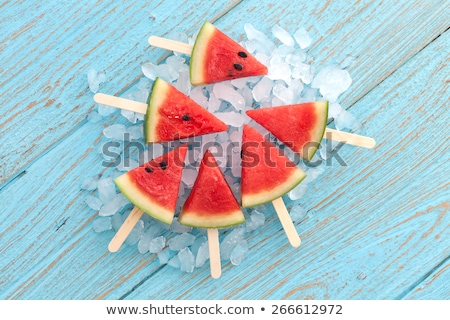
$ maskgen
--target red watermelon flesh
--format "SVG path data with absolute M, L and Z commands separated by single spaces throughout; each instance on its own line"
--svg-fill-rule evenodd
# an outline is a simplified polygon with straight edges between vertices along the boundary
M 175 212 L 178 195 L 179 186 L 181 179 L 184 162 L 187 150 L 187 145 L 183 145 L 159 157 L 118 177 L 114 181 L 123 194 L 137 207 L 151 216 L 167 224 L 171 223 Z
M 268 72 L 268 68 L 261 63 L 244 48 L 209 22 L 205 22 L 200 31 L 196 39 L 191 56 L 190 65 L 190 77 L 192 85 L 200 85 L 207 84 L 244 77 L 266 75 Z
M 318 101 L 299 104 L 264 108 L 246 111 L 247 115 L 253 119 L 272 133 L 276 137 L 294 151 L 298 153 L 305 161 L 310 161 L 316 152 L 323 137 L 325 131 L 328 118 L 328 101 Z
M 208 149 L 204 155 L 200 166 L 197 178 L 191 191 L 184 205 L 177 220 L 182 224 L 194 227 L 203 228 L 224 228 L 240 224 L 245 221 L 245 217 L 224 176 L 214 157 Z
M 277 147 L 269 142 L 256 130 L 248 125 L 244 125 L 242 144 L 242 169 L 241 186 L 242 206 L 246 208 L 255 206 L 269 202 L 278 198 L 290 191 L 306 177 L 305 173 L 285 156 Z
M 227 130 L 228 126 L 193 100 L 162 79 L 157 78 L 153 85 L 152 92 L 148 106 L 144 129 L 146 142 L 158 142 L 171 141 L 179 139 Z

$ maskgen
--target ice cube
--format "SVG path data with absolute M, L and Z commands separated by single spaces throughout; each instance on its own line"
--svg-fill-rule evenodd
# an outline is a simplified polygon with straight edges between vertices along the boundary
M 167 248 L 166 250 L 161 251 L 157 253 L 157 256 L 159 260 L 160 265 L 162 265 L 167 264 L 170 258 L 170 252 Z
M 107 116 L 117 111 L 119 109 L 112 107 L 101 104 L 98 104 L 98 110 L 99 115 L 103 116 Z
M 240 89 L 246 86 L 247 82 L 247 79 L 245 78 L 237 78 L 239 79 L 234 79 L 230 81 L 233 86 L 238 89 Z
M 96 123 L 100 121 L 102 118 L 102 117 L 98 112 L 93 110 L 93 111 L 90 112 L 87 117 L 88 121 L 92 123 Z
M 124 117 L 129 121 L 134 124 L 137 120 L 136 118 L 136 114 L 135 112 L 123 109 L 120 111 L 122 116 Z
M 255 101 L 260 102 L 266 100 L 270 97 L 270 95 L 273 85 L 273 80 L 269 78 L 264 76 L 254 87 L 252 91 L 253 97 Z
M 199 235 L 195 240 L 191 246 L 190 245 L 190 249 L 194 255 L 196 255 L 200 246 L 206 241 L 207 241 L 207 238 L 205 236 L 201 235 Z
M 197 253 L 196 258 L 195 267 L 200 267 L 204 265 L 209 258 L 209 250 L 208 241 L 204 241 L 200 246 Z
M 102 206 L 102 201 L 96 197 L 92 196 L 88 196 L 84 198 L 84 202 L 92 209 L 98 211 Z
M 239 241 L 233 249 L 230 255 L 230 260 L 233 265 L 240 265 L 244 259 L 246 254 L 248 251 L 248 242 L 244 239 Z
M 143 125 L 141 124 L 139 125 L 131 126 L 126 129 L 126 133 L 128 133 L 131 140 L 137 140 L 142 138 L 143 136 Z
M 202 87 L 196 87 L 191 90 L 189 95 L 191 99 L 192 99 L 200 105 L 204 107 L 208 106 L 208 100 L 206 96 L 204 95 Z
M 252 45 L 254 46 L 255 50 L 256 51 L 260 52 L 268 56 L 270 56 L 275 48 L 275 46 L 273 42 L 262 32 L 254 28 L 249 22 L 244 25 L 244 29 L 246 33 L 248 39 L 253 42 Z
M 338 96 L 348 89 L 352 82 L 349 74 L 347 70 L 342 70 L 336 65 L 330 65 L 322 68 L 314 78 L 311 85 L 314 88 L 319 88 L 320 92 L 324 98 L 330 101 L 331 103 L 336 102 Z
M 351 113 L 344 109 L 342 109 L 338 116 L 335 119 L 335 125 L 337 130 L 342 130 L 346 128 L 351 130 L 355 130 L 361 125 Z
M 150 233 L 146 232 L 144 232 L 141 236 L 138 243 L 138 249 L 139 253 L 143 254 L 149 251 L 150 243 L 152 239 L 152 235 Z
M 295 43 L 294 40 L 290 34 L 284 29 L 277 24 L 273 26 L 272 30 L 272 34 L 277 38 L 284 44 L 290 47 L 293 47 Z
M 171 82 L 175 81 L 178 77 L 178 72 L 171 67 L 170 65 L 165 64 L 161 64 L 159 65 L 158 66 L 158 71 L 157 69 L 158 75 L 159 77 L 167 82 L 171 83 Z
M 112 227 L 115 231 L 119 230 L 122 225 L 124 221 L 124 217 L 123 216 L 120 212 L 116 212 L 111 218 Z
M 112 229 L 111 220 L 109 217 L 99 217 L 93 221 L 93 225 L 94 231 L 98 233 L 106 231 Z
M 227 234 L 220 244 L 221 260 L 229 260 L 230 258 L 231 253 L 234 248 L 239 241 L 244 239 L 245 229 L 246 228 L 240 227 L 234 229 L 229 233 Z
M 297 200 L 301 198 L 306 192 L 307 188 L 307 184 L 301 183 L 298 185 L 290 191 L 288 195 L 291 200 Z
M 245 105 L 245 101 L 243 97 L 232 87 L 222 82 L 221 82 L 214 84 L 213 91 L 214 95 L 219 99 L 226 101 L 227 101 L 238 111 L 239 111 L 243 110 Z
M 96 177 L 88 177 L 84 179 L 83 180 L 81 185 L 81 189 L 91 191 L 95 190 L 97 187 L 98 182 L 98 178 Z
M 191 231 L 192 229 L 192 227 L 187 226 L 183 225 L 178 222 L 178 218 L 175 217 L 172 221 L 170 228 L 171 231 L 177 233 L 186 233 Z
M 181 271 L 190 273 L 193 272 L 195 265 L 195 257 L 187 246 L 179 251 L 177 256 L 178 256 L 180 263 L 180 269 Z
M 290 216 L 293 222 L 300 222 L 305 218 L 307 214 L 307 210 L 298 205 L 295 205 L 291 210 L 289 213 L 290 213 Z
M 158 65 L 156 65 L 150 62 L 146 63 L 144 63 L 141 68 L 144 75 L 146 77 L 152 80 L 154 80 L 159 76 L 158 69 Z
M 191 245 L 195 240 L 195 236 L 189 233 L 182 233 L 172 238 L 168 241 L 168 245 L 170 249 L 174 251 L 178 251 L 186 247 Z
M 121 193 L 114 195 L 114 196 L 110 201 L 106 202 L 100 210 L 99 213 L 100 216 L 111 216 L 121 209 L 126 205 L 130 203 L 129 200 L 122 194 Z
M 165 246 L 166 242 L 166 240 L 164 236 L 161 236 L 154 238 L 150 241 L 149 248 L 149 252 L 152 253 L 157 253 L 161 251 Z
M 116 190 L 115 185 L 113 181 L 109 176 L 108 178 L 104 178 L 99 180 L 97 190 L 98 188 L 98 195 L 101 201 L 105 204 L 109 202 L 116 194 Z
M 186 64 L 186 60 L 185 58 L 181 56 L 171 55 L 166 60 L 166 64 L 170 66 L 171 66 L 172 69 L 179 73 L 183 72 L 187 70 L 188 70 L 188 66 Z
M 290 64 L 283 62 L 285 63 L 272 64 L 269 68 L 268 77 L 273 80 L 282 80 L 289 81 L 291 78 L 291 69 L 289 65 Z
M 176 255 L 170 259 L 167 263 L 167 265 L 168 265 L 174 268 L 179 269 L 180 269 L 180 261 L 178 255 Z
M 191 89 L 191 85 L 189 75 L 189 70 L 187 69 L 182 71 L 181 71 L 178 77 L 178 79 L 176 83 L 175 82 L 175 86 L 178 90 L 187 95 L 189 95 Z
M 277 83 L 273 88 L 273 94 L 281 100 L 286 104 L 290 104 L 293 103 L 294 97 L 294 92 L 289 88 L 288 88 L 281 83 Z
M 113 140 L 122 140 L 124 139 L 124 135 L 126 131 L 126 127 L 124 125 L 120 124 L 114 124 L 112 125 L 107 127 L 103 130 L 103 134 L 104 134 L 106 138 L 109 138 Z
M 186 184 L 188 187 L 192 187 L 196 179 L 197 175 L 197 170 L 188 168 L 185 168 L 182 173 L 182 182 Z
M 133 228 L 129 234 L 125 242 L 128 245 L 133 245 L 137 243 L 144 231 L 144 224 L 142 220 L 139 220 Z
M 239 127 L 240 127 L 245 123 L 246 119 L 246 117 L 242 114 L 234 112 L 219 112 L 214 114 L 221 120 L 226 124 L 230 126 Z
M 308 32 L 305 28 L 301 27 L 294 33 L 294 37 L 301 49 L 305 49 L 306 48 L 310 45 L 312 41 Z
M 295 50 L 293 46 L 285 45 L 287 44 L 283 44 L 276 49 L 276 53 L 281 57 L 285 58 L 289 55 L 293 54 Z
M 245 229 L 247 232 L 251 232 L 264 225 L 265 221 L 265 215 L 261 212 L 257 210 L 252 210 L 252 211 L 244 225 Z
M 91 92 L 96 93 L 98 92 L 100 83 L 102 83 L 106 81 L 106 74 L 102 71 L 96 71 L 98 70 L 91 68 L 88 72 L 87 76 L 89 87 Z

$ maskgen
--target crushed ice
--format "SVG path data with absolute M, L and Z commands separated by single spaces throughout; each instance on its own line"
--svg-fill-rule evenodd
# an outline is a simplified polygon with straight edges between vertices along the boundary
M 338 130 L 357 130 L 362 124 L 339 103 L 339 98 L 353 82 L 347 69 L 355 63 L 354 56 L 348 56 L 339 65 L 333 64 L 318 68 L 312 63 L 307 51 L 313 42 L 307 30 L 301 27 L 293 32 L 275 24 L 267 35 L 248 23 L 243 27 L 247 38 L 240 43 L 269 69 L 268 76 L 236 79 L 205 86 L 192 87 L 189 80 L 189 58 L 184 55 L 175 53 L 159 64 L 148 62 L 141 66 L 144 77 L 121 97 L 141 102 L 147 102 L 154 80 L 159 77 L 174 84 L 176 88 L 190 97 L 230 126 L 228 132 L 207 135 L 196 138 L 202 145 L 214 146 L 215 150 L 232 150 L 224 157 L 218 158 L 226 179 L 238 199 L 240 195 L 240 149 L 243 124 L 251 122 L 244 112 L 249 109 L 297 103 L 306 101 L 329 100 L 329 116 Z M 132 208 L 132 204 L 116 189 L 113 179 L 145 162 L 162 155 L 168 148 L 163 144 L 148 145 L 144 153 L 132 152 L 123 160 L 125 144 L 132 142 L 143 142 L 143 114 L 121 110 L 121 122 L 106 125 L 103 129 L 103 139 L 119 144 L 108 149 L 118 155 L 121 160 L 114 171 L 95 177 L 87 177 L 81 183 L 81 191 L 88 193 L 83 199 L 88 208 L 99 212 L 99 216 L 93 221 L 94 232 L 117 232 Z M 126 240 L 127 245 L 136 246 L 139 253 L 157 255 L 157 263 L 170 266 L 184 272 L 190 272 L 205 265 L 209 258 L 208 243 L 205 230 L 180 225 L 176 217 L 196 178 L 202 148 L 195 147 L 188 152 L 179 191 L 176 215 L 170 226 L 143 215 Z M 264 226 L 269 213 L 270 206 L 260 206 L 243 210 L 247 220 L 244 224 L 220 232 L 220 243 L 221 259 L 235 265 L 240 265 L 248 254 L 252 233 Z M 304 220 L 308 211 L 297 202 L 308 192 L 308 185 L 326 171 L 324 166 L 307 167 L 300 161 L 299 166 L 307 172 L 307 177 L 286 195 L 294 202 L 289 212 L 295 224 Z M 119 113 L 117 109 L 99 104 L 97 109 L 90 112 L 86 119 L 92 123 L 101 123 L 102 118 Z M 101 83 L 106 81 L 106 73 L 91 68 L 88 73 L 88 82 L 91 92 L 98 92 Z M 326 145 L 323 141 L 313 160 L 329 158 L 337 143 Z M 188 37 L 181 33 L 173 33 L 168 36 L 175 40 L 192 44 L 194 37 Z M 293 162 L 296 155 L 288 148 L 283 148 L 285 153 Z M 116 160 L 117 156 L 103 156 L 100 160 Z M 254 126 L 263 133 L 267 132 L 260 127 Z

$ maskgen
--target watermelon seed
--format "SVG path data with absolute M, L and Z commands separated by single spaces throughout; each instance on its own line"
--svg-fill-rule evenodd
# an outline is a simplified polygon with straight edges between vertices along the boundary
M 234 68 L 237 70 L 239 70 L 239 71 L 243 69 L 243 66 L 240 64 L 236 64 L 238 63 L 234 64 Z
M 188 115 L 183 115 L 182 118 L 182 120 L 186 121 L 190 120 L 190 116 Z
M 153 169 L 149 167 L 147 167 L 146 166 L 145 171 L 149 173 L 153 172 Z
M 166 161 L 162 161 L 160 164 L 160 167 L 163 169 L 161 170 L 165 170 L 167 168 L 167 164 Z
M 239 53 L 238 51 L 238 55 L 243 58 L 247 58 L 247 54 L 244 52 L 240 51 Z

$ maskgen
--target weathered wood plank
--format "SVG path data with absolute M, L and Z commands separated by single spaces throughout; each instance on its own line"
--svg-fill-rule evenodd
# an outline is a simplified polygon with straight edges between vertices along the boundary
M 448 300 L 450 297 L 450 265 L 447 258 L 444 262 L 441 267 L 436 270 L 426 279 L 404 297 L 402 298 L 413 300 L 411 299 L 434 300 Z
M 108 80 L 101 88 L 112 95 L 120 92 L 141 76 L 141 65 L 146 62 L 159 60 L 162 51 L 149 47 L 146 40 L 152 31 L 162 35 L 181 30 L 189 34 L 199 28 L 205 19 L 214 21 L 235 5 L 239 1 L 215 2 L 175 0 L 170 2 L 140 1 L 121 3 L 110 1 L 80 1 L 67 3 L 41 2 L 32 3 L 26 2 L 4 7 L 1 11 L 0 59 L 2 63 L 0 75 L 0 99 L 2 103 L 0 110 L 0 126 L 2 141 L 0 148 L 0 186 L 22 171 L 40 155 L 77 128 L 93 105 L 86 79 L 87 72 L 91 67 L 106 71 Z
M 329 175 L 316 181 L 301 204 L 318 212 L 297 227 L 304 239 L 300 250 L 290 249 L 276 220 L 271 216 L 266 227 L 251 238 L 251 257 L 240 267 L 225 266 L 223 278 L 218 281 L 210 280 L 208 267 L 195 274 L 181 274 L 168 267 L 159 270 L 151 256 L 138 254 L 135 248 L 128 248 L 115 255 L 105 254 L 106 245 L 110 237 L 93 233 L 91 222 L 95 215 L 82 202 L 82 194 L 76 194 L 81 180 L 102 170 L 91 165 L 100 162 L 90 149 L 99 143 L 100 131 L 90 124 L 86 124 L 30 166 L 26 174 L 2 191 L 0 202 L 4 203 L 8 217 L 0 223 L 2 247 L 0 292 L 2 298 L 133 298 L 284 298 L 370 298 L 399 296 L 413 279 L 418 279 L 448 253 L 444 247 L 448 240 L 448 219 L 445 215 L 445 207 L 439 206 L 445 199 L 442 193 L 448 191 L 448 185 L 436 162 L 448 153 L 448 146 L 437 141 L 438 151 L 431 155 L 421 148 L 432 136 L 441 136 L 447 129 L 448 118 L 440 106 L 448 104 L 448 68 L 444 62 L 448 57 L 448 32 L 425 52 L 402 68 L 354 106 L 358 118 L 367 120 L 364 133 L 376 137 L 380 144 L 375 153 L 350 147 L 343 150 L 342 156 L 350 165 L 346 168 L 328 168 Z M 122 68 L 127 75 L 116 75 L 122 79 L 136 76 L 139 66 L 129 65 Z M 131 82 L 107 83 L 112 92 Z M 285 11 L 259 27 L 270 27 L 278 16 L 283 23 Z M 416 87 L 423 79 L 433 79 L 424 85 L 429 91 L 422 92 Z M 414 172 L 404 172 L 404 159 L 417 162 L 408 167 Z M 61 168 L 47 168 L 56 159 L 63 159 Z M 253 12 L 248 4 L 245 10 L 234 13 L 235 21 L 243 13 Z M 229 29 L 230 33 L 242 34 L 242 24 Z M 397 143 L 391 144 L 391 138 L 401 130 L 403 134 Z M 416 112 L 408 114 L 400 108 L 405 105 Z M 361 69 L 370 64 L 368 60 L 361 60 Z M 434 251 L 425 255 L 424 249 L 431 246 Z M 423 71 L 414 66 L 422 61 Z M 431 123 L 431 131 L 421 128 Z M 48 193 L 40 186 L 49 186 Z M 369 88 L 377 83 L 368 81 Z M 407 266 L 408 259 L 416 263 Z M 233 24 L 219 21 L 223 26 Z M 360 20 L 354 27 L 362 27 Z M 291 19 L 296 11 L 286 16 Z M 232 10 L 226 17 L 231 20 Z M 54 233 L 50 225 L 59 230 Z M 420 263 L 420 270 L 413 269 Z M 392 56 L 399 52 L 387 52 Z M 423 194 L 419 200 L 415 194 Z M 357 193 L 359 198 L 350 199 Z M 203 285 L 194 287 L 193 282 Z M 192 25 L 186 22 L 185 29 Z M 355 16 L 347 10 L 349 17 Z

